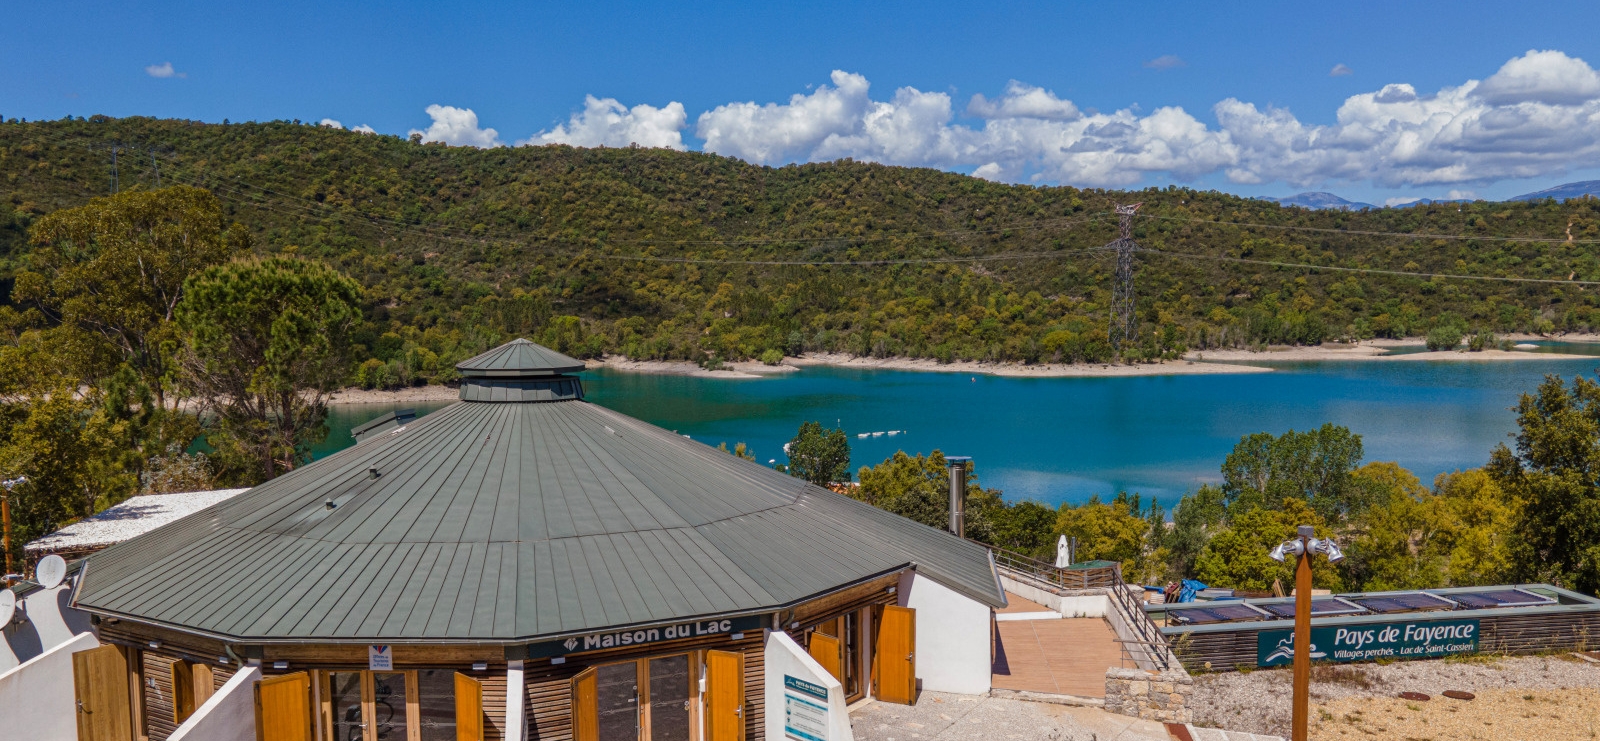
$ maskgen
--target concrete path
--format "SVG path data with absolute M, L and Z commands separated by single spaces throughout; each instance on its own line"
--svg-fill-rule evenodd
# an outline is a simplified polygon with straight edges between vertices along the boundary
M 1161 724 L 1116 715 L 1092 708 L 1070 707 L 1003 698 L 923 692 L 914 707 L 870 701 L 851 712 L 852 732 L 858 741 L 1172 741 Z

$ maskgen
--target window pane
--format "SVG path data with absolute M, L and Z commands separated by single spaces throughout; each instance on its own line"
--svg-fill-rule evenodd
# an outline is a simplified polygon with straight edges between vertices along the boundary
M 407 741 L 406 691 L 405 674 L 397 673 L 373 673 L 374 691 L 374 726 L 378 741 Z
M 848 698 L 859 693 L 859 680 L 860 654 L 859 637 L 860 629 L 858 612 L 850 612 L 843 617 L 844 631 L 843 639 L 844 663 L 843 671 L 844 677 L 843 681 L 845 694 Z
M 632 662 L 598 667 L 596 678 L 599 740 L 604 741 L 636 741 L 639 737 L 638 708 L 637 664 Z
M 361 703 L 361 676 L 359 672 L 338 672 L 330 674 L 332 712 L 333 716 L 333 741 L 362 741 L 364 737 Z
M 452 670 L 440 669 L 418 670 L 418 700 L 420 712 L 420 736 L 422 741 L 455 741 L 456 734 L 454 686 L 456 673 Z
M 649 660 L 650 694 L 650 741 L 690 741 L 689 707 L 690 693 L 690 676 L 688 655 Z

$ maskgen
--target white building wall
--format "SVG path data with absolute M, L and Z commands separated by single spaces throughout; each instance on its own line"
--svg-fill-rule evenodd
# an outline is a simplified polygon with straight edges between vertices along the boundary
M 256 730 L 254 688 L 261 678 L 260 668 L 248 666 L 235 673 L 228 681 L 175 730 L 169 741 L 256 741 Z
M 922 690 L 963 694 L 986 694 L 991 688 L 991 607 L 943 586 L 925 575 L 910 572 L 901 575 L 898 590 L 899 605 L 916 610 L 915 662 L 917 679 Z
M 825 741 L 854 741 L 842 684 L 830 674 L 785 632 L 768 632 L 764 651 L 765 739 L 776 741 L 788 738 L 784 732 L 785 706 L 784 675 L 827 688 L 829 714 L 828 735 Z
M 19 601 L 17 612 L 20 621 L 7 626 L 0 633 L 0 642 L 6 644 L 0 650 L 0 672 L 4 672 L 74 638 L 78 634 L 93 631 L 87 614 L 68 606 L 72 579 L 52 589 L 34 589 Z
M 31 741 L 77 741 L 76 704 L 72 653 L 97 648 L 101 644 L 92 634 L 82 633 L 0 675 L 0 730 L 0 738 L 27 739 Z

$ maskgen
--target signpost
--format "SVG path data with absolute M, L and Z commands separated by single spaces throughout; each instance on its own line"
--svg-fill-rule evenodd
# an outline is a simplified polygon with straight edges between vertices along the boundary
M 785 736 L 796 741 L 828 741 L 829 712 L 828 705 L 828 691 L 826 687 L 784 674 L 784 687 L 785 713 L 784 724 Z
M 1476 653 L 1478 644 L 1479 620 L 1457 620 L 1356 624 L 1310 628 L 1309 657 L 1313 661 L 1347 662 L 1386 659 L 1437 658 L 1450 655 Z M 1258 633 L 1258 667 L 1270 667 L 1293 663 L 1297 647 L 1292 630 L 1271 630 Z

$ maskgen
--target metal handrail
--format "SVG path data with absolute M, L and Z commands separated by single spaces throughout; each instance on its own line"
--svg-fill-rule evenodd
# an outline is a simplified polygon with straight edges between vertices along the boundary
M 1170 645 L 1153 620 L 1132 595 L 1122 577 L 1120 563 L 1107 567 L 1091 569 L 1064 569 L 1027 556 L 991 546 L 996 565 L 1013 577 L 1059 595 L 1066 589 L 1106 588 L 1110 593 L 1112 605 L 1122 619 L 1140 638 L 1140 642 L 1152 648 L 1146 652 L 1161 671 L 1170 669 Z

